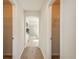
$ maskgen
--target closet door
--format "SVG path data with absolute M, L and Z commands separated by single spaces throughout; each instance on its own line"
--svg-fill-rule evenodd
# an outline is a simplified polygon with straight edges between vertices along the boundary
M 3 52 L 4 56 L 12 56 L 12 6 L 10 2 L 8 1 L 10 0 L 3 0 Z M 4 57 L 4 59 L 5 59 L 5 58 Z

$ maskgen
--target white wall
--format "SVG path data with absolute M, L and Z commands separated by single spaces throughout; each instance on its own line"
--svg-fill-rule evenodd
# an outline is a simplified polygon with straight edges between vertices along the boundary
M 24 14 L 26 15 L 24 16 L 35 16 L 39 17 L 40 15 L 39 16 L 40 11 L 28 11 L 26 10 Z
M 76 33 L 75 35 L 76 31 L 75 33 L 76 29 L 76 25 L 75 27 L 76 21 L 76 14 L 75 13 L 76 9 L 75 11 L 76 7 L 75 4 L 76 0 L 61 0 L 61 5 L 60 18 L 60 59 L 76 59 L 76 55 L 75 57 L 76 53 L 75 50 L 76 52 Z
M 39 40 L 40 47 L 42 51 L 44 58 L 45 59 L 51 59 L 51 39 L 50 41 L 51 35 L 51 21 L 50 17 L 51 13 L 50 15 L 51 8 L 50 10 L 47 0 L 42 7 L 40 13 L 40 42 Z
M 19 5 L 19 1 L 18 3 L 16 2 L 17 3 L 13 5 L 13 38 L 14 36 L 13 43 L 13 59 L 20 59 L 20 57 L 23 51 L 24 47 L 24 11 L 20 4 Z

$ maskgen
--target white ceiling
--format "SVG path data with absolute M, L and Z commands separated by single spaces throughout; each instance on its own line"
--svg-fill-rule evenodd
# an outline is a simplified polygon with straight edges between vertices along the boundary
M 41 7 L 45 0 L 19 0 L 22 5 L 25 11 L 26 10 L 29 10 L 32 11 L 30 10 L 34 11 L 32 10 L 36 11 L 40 10 Z

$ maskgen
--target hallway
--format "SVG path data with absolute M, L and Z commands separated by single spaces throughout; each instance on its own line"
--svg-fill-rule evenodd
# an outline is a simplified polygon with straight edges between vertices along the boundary
M 12 33 L 10 34 L 11 36 L 9 38 L 11 37 L 12 41 L 10 42 L 13 42 L 8 45 L 11 45 L 12 43 L 12 52 L 10 52 L 12 55 L 12 59 L 51 59 L 52 55 L 52 49 L 51 44 L 52 44 L 51 40 L 52 42 L 51 37 L 52 37 L 51 33 L 52 35 L 51 30 L 51 25 L 52 27 L 51 23 L 52 15 L 51 16 L 52 12 L 52 3 L 55 3 L 51 0 L 52 1 L 42 0 L 33 0 L 35 1 L 31 0 L 18 0 L 18 1 L 16 0 L 15 2 L 11 2 L 13 3 L 12 6 L 13 10 L 12 8 L 12 14 L 11 18 L 12 17 L 11 21 L 12 21 L 11 25 L 12 29 L 11 27 L 12 32 L 11 30 Z M 7 28 L 8 30 L 8 25 Z M 7 49 L 9 50 L 8 47 Z M 6 35 L 7 37 L 7 34 Z
M 25 48 L 22 54 L 21 59 L 44 59 L 44 58 L 40 49 L 41 48 L 35 47 L 28 47 L 26 48 Z
M 3 13 L 4 11 L 3 20 L 3 44 L 3 58 L 6 59 L 75 59 L 75 41 L 75 23 L 75 0 L 44 0 L 3 0 Z

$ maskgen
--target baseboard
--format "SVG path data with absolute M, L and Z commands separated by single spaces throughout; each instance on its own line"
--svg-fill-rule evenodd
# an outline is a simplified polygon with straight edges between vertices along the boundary
M 60 56 L 52 56 L 52 59 L 60 59 Z

